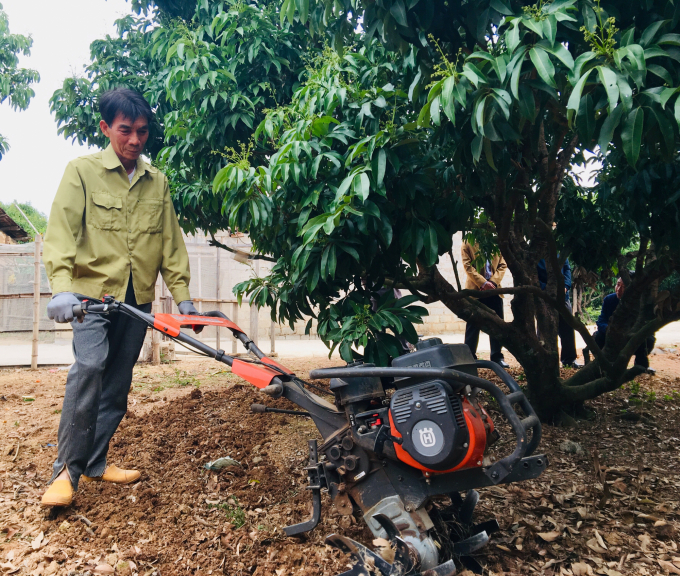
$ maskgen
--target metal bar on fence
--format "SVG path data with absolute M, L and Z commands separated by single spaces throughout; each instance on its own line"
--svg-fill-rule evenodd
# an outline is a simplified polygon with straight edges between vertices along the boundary
M 258 324 L 259 316 L 259 311 L 256 305 L 251 302 L 250 307 L 250 332 L 249 336 L 257 347 L 259 339 L 259 328 Z M 259 260 L 255 260 L 253 266 L 256 276 L 259 276 Z
M 160 353 L 161 349 L 161 334 L 156 330 L 152 330 L 152 365 L 160 365 L 161 361 L 161 357 Z M 152 308 L 154 314 L 162 312 L 160 305 L 160 299 L 158 287 L 158 279 L 155 292 L 155 296 Z
M 35 370 L 38 366 L 39 322 L 40 324 L 40 300 L 41 294 L 40 290 L 41 282 L 41 248 L 42 238 L 40 234 L 36 234 L 35 239 L 34 265 L 33 320 L 33 328 L 31 368 Z
M 35 298 L 35 291 L 30 293 L 5 294 L 0 294 L 0 300 L 18 299 Z M 51 298 L 52 294 L 50 291 L 45 293 L 40 293 L 40 298 Z
M 239 307 L 237 301 L 232 301 L 232 315 L 231 319 L 237 326 L 238 324 Z M 232 342 L 232 354 L 238 354 L 238 342 L 235 337 Z
M 273 355 L 275 354 L 275 334 L 276 324 L 272 319 L 270 329 L 270 348 L 271 346 L 270 354 Z
M 217 275 L 216 284 L 216 293 L 217 307 L 218 311 L 221 311 L 220 298 L 220 255 L 221 249 L 218 247 L 216 247 L 216 277 Z M 218 325 L 216 328 L 216 347 L 218 350 L 221 349 L 220 334 L 220 329 Z

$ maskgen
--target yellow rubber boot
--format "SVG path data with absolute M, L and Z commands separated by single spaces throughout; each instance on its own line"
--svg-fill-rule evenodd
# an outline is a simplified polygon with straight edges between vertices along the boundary
M 71 504 L 73 499 L 73 488 L 70 480 L 66 479 L 57 479 L 49 487 L 42 497 L 42 505 L 47 506 L 67 506 Z
M 128 484 L 134 482 L 139 479 L 141 475 L 139 471 L 135 470 L 123 470 L 112 464 L 111 466 L 107 467 L 103 475 L 99 477 L 95 477 L 81 476 L 86 482 L 103 481 L 118 484 Z

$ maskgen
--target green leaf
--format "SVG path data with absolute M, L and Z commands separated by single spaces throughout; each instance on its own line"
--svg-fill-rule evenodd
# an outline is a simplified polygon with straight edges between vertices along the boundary
M 297 6 L 300 13 L 300 20 L 304 26 L 307 22 L 309 11 L 309 0 L 296 0 Z
M 667 88 L 663 90 L 660 96 L 660 101 L 662 108 L 666 108 L 665 107 L 669 99 L 680 90 L 680 87 L 676 87 L 674 88 Z
M 572 84 L 576 83 L 581 75 L 581 71 L 584 65 L 589 61 L 595 58 L 596 54 L 593 52 L 585 52 L 577 57 L 574 63 L 571 80 Z
M 600 131 L 600 135 L 598 143 L 599 146 L 603 155 L 605 155 L 609 145 L 613 139 L 614 131 L 618 126 L 622 117 L 624 109 L 623 106 L 618 106 L 611 112 L 609 114 L 605 120 Z
M 553 88 L 556 88 L 555 78 L 554 80 L 555 72 L 555 68 L 546 52 L 541 48 L 540 50 L 537 45 L 529 51 L 530 57 L 538 73 L 544 82 Z
M 481 157 L 482 148 L 483 144 L 483 138 L 481 134 L 478 134 L 473 140 L 471 144 L 471 150 L 473 155 L 473 159 L 476 165 Z
M 632 109 L 633 100 L 632 95 L 632 90 L 626 79 L 623 75 L 617 74 L 617 85 L 619 89 L 620 98 L 625 111 L 628 112 Z
M 385 148 L 381 148 L 378 153 L 373 156 L 372 163 L 372 172 L 376 179 L 377 187 L 381 187 L 383 183 L 386 169 L 386 158 L 387 156 Z
M 478 98 L 474 110 L 473 120 L 474 120 L 473 126 L 473 130 L 478 133 L 480 133 L 485 123 L 485 111 L 486 103 L 489 97 L 488 95 Z
M 492 94 L 493 98 L 501 109 L 506 120 L 509 120 L 510 116 L 510 107 L 512 104 L 512 99 L 510 95 L 507 91 L 500 89 L 494 88 Z
M 634 42 L 634 38 L 635 28 L 634 26 L 621 35 L 621 43 L 620 41 L 621 46 L 625 47 Z
M 383 238 L 387 247 L 390 247 L 393 237 L 393 229 L 388 216 L 383 215 L 383 217 L 378 219 L 378 224 L 380 227 L 380 231 Z
M 455 123 L 455 102 L 453 93 L 455 85 L 455 77 L 451 76 L 444 80 L 441 96 L 442 105 L 444 112 L 451 122 Z
M 332 280 L 335 278 L 336 267 L 337 263 L 336 250 L 335 244 L 331 244 L 330 252 L 328 260 L 328 272 Z
M 550 15 L 548 18 L 544 19 L 542 24 L 543 28 L 544 35 L 546 39 L 549 43 L 550 47 L 554 46 L 556 37 L 557 27 L 557 21 L 554 15 Z
M 438 96 L 432 100 L 430 108 L 430 115 L 433 123 L 437 126 L 441 125 L 440 112 L 440 97 Z
M 574 60 L 571 54 L 563 45 L 559 43 L 552 47 L 548 46 L 542 43 L 540 45 L 542 49 L 556 57 L 572 71 L 574 68 Z
M 312 266 L 312 270 L 308 277 L 307 282 L 307 290 L 310 294 L 314 290 L 318 283 L 320 271 L 318 266 Z
M 622 139 L 624 152 L 630 165 L 634 168 L 639 158 L 644 120 L 644 111 L 640 108 L 634 108 L 624 121 L 623 127 L 621 135 Z
M 487 162 L 492 169 L 497 173 L 497 169 L 494 162 L 493 153 L 491 145 L 491 141 L 487 138 L 484 138 L 483 142 L 483 146 Z
M 650 72 L 654 74 L 660 78 L 668 85 L 673 85 L 673 80 L 669 72 L 663 67 L 659 65 L 653 64 L 648 64 L 647 67 L 648 72 Z
M 535 33 L 540 37 L 543 38 L 543 28 L 541 23 L 537 21 L 532 17 L 527 18 L 522 18 L 521 22 L 524 26 Z
M 494 68 L 501 83 L 503 83 L 505 80 L 507 72 L 506 57 L 505 55 L 501 55 L 500 57 L 494 58 L 492 63 Z
M 431 106 L 432 102 L 427 102 L 421 109 L 417 119 L 417 127 L 428 127 L 430 124 L 431 116 L 430 111 L 431 113 Z
M 287 14 L 288 20 L 291 26 L 294 24 L 295 8 L 295 1 L 293 0 L 289 0 L 288 6 L 287 9 Z
M 425 234 L 423 250 L 423 258 L 426 265 L 431 266 L 437 263 L 438 255 L 438 243 L 436 229 L 433 225 L 430 224 Z
M 639 43 L 644 49 L 650 44 L 661 28 L 669 22 L 669 20 L 656 20 L 649 25 L 642 34 Z
M 674 113 L 676 121 L 677 122 L 679 127 L 680 127 L 680 97 L 678 97 L 675 102 L 674 109 Z
M 511 79 L 511 90 L 515 99 L 519 99 L 519 77 L 520 79 L 522 65 L 525 57 L 526 47 L 522 47 L 521 51 L 517 54 L 521 54 L 520 55 L 515 64 L 513 68 Z
M 364 201 L 368 198 L 370 191 L 370 181 L 368 175 L 364 172 L 356 175 L 353 182 L 354 192 L 356 194 Z
M 480 84 L 488 84 L 488 80 L 484 74 L 473 64 L 469 62 L 466 62 L 463 67 L 463 74 L 475 87 L 479 87 Z
M 609 111 L 611 112 L 617 106 L 619 98 L 619 89 L 617 83 L 617 76 L 615 72 L 608 67 L 598 66 L 597 69 L 600 79 L 607 93 L 609 104 Z
M 406 11 L 403 0 L 392 0 L 392 5 L 390 8 L 390 12 L 396 21 L 399 25 L 404 27 L 408 27 L 408 21 Z
M 518 46 L 520 42 L 520 36 L 519 25 L 520 19 L 515 19 L 512 23 L 512 25 L 506 33 L 506 43 L 511 53 L 515 51 Z
M 476 51 L 474 52 L 467 57 L 470 59 L 481 59 L 489 62 L 493 62 L 495 59 L 492 55 L 487 52 L 481 51 Z
M 357 251 L 351 246 L 347 244 L 343 243 L 338 243 L 338 246 L 345 252 L 351 256 L 358 262 L 360 262 L 360 257 Z
M 547 14 L 552 14 L 564 8 L 570 7 L 574 5 L 577 0 L 556 0 L 549 4 L 544 5 L 543 11 Z
M 576 124 L 585 144 L 589 150 L 595 133 L 595 113 L 592 96 L 588 94 L 582 98 L 576 118 Z
M 514 14 L 511 8 L 506 5 L 502 0 L 491 0 L 490 7 L 497 11 L 501 14 L 506 15 L 512 15 Z
M 638 44 L 632 44 L 627 47 L 627 51 L 630 55 L 630 59 L 635 65 L 639 71 L 646 71 L 646 53 L 644 49 Z
M 520 114 L 525 118 L 531 121 L 533 121 L 536 115 L 536 110 L 534 94 L 532 89 L 524 83 L 520 87 L 520 96 L 518 99 Z
M 674 46 L 680 46 L 680 34 L 672 33 L 670 34 L 665 34 L 661 36 L 657 42 L 657 44 L 662 45 L 666 45 L 666 44 Z
M 670 123 L 668 122 L 663 113 L 654 108 L 650 108 L 656 120 L 662 136 L 666 155 L 672 154 L 674 149 L 674 131 Z
M 287 15 L 289 3 L 294 5 L 294 0 L 284 0 L 280 10 L 280 23 L 282 27 L 283 25 Z
M 567 106 L 567 115 L 570 126 L 572 125 L 574 116 L 577 113 L 580 106 L 581 96 L 583 89 L 588 78 L 593 69 L 591 69 L 582 76 L 572 91 Z
M 420 297 L 416 295 L 410 295 L 399 298 L 392 307 L 399 308 L 404 308 L 409 305 L 420 300 Z

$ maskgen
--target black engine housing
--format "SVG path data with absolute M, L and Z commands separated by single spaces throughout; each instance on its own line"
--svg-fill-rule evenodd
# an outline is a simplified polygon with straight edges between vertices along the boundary
M 433 470 L 442 471 L 452 469 L 465 458 L 469 447 L 470 435 L 464 415 L 460 394 L 454 393 L 448 383 L 437 380 L 409 385 L 409 379 L 394 381 L 398 389 L 391 398 L 390 409 L 395 427 L 402 436 L 402 446 L 415 461 Z M 467 346 L 458 344 L 444 344 L 438 337 L 419 341 L 413 353 L 393 359 L 392 367 L 453 368 L 470 374 L 477 375 L 474 357 Z
M 433 470 L 449 470 L 461 462 L 467 453 L 469 445 L 469 431 L 464 417 L 461 399 L 458 394 L 454 394 L 445 382 L 436 380 L 403 388 L 395 392 L 391 399 L 390 408 L 394 425 L 403 438 L 402 447 L 419 463 Z

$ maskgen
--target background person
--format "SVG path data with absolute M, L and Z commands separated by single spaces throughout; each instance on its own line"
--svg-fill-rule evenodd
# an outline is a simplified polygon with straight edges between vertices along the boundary
M 148 314 L 155 295 L 155 282 L 160 272 L 182 314 L 198 314 L 189 295 L 189 259 L 170 196 L 167 178 L 140 157 L 148 138 L 152 110 L 142 95 L 129 89 L 116 89 L 103 94 L 100 99 L 101 129 L 111 142 L 105 150 L 71 161 L 67 166 L 52 207 L 45 237 L 44 262 L 54 297 L 47 307 L 48 317 L 62 323 L 73 321 L 73 306 L 85 299 L 101 299 L 106 293 Z M 126 412 L 133 367 L 139 355 L 147 327 L 121 314 L 109 316 L 86 315 L 82 322 L 72 322 L 75 361 L 68 374 L 58 435 L 58 455 L 50 485 L 42 499 L 43 506 L 70 505 L 81 475 L 87 479 L 124 483 L 135 481 L 141 474 L 135 470 L 123 470 L 107 463 L 106 458 L 110 440 Z
M 464 240 L 461 250 L 461 256 L 466 275 L 465 289 L 476 290 L 487 290 L 499 288 L 507 267 L 502 255 L 498 254 L 491 259 L 486 261 L 480 273 L 473 264 L 477 256 L 479 249 L 477 245 L 472 245 Z M 465 343 L 470 349 L 475 359 L 478 344 L 480 329 L 468 321 L 465 332 Z M 479 298 L 479 302 L 490 308 L 502 319 L 504 318 L 503 303 L 502 295 L 491 295 L 493 296 Z M 496 362 L 505 368 L 510 367 L 504 360 L 501 343 L 490 335 L 491 361 Z
M 561 346 L 561 351 L 560 358 L 564 368 L 580 369 L 583 366 L 576 363 L 576 357 L 577 359 L 575 332 L 567 323 L 561 315 L 559 315 L 558 328 L 558 334 Z M 564 278 L 565 294 L 566 305 L 570 312 L 572 311 L 569 293 L 572 283 L 571 267 L 568 259 L 566 259 L 562 268 L 562 274 Z M 542 290 L 546 289 L 548 277 L 545 259 L 541 259 L 537 265 L 537 271 L 540 286 Z
M 605 347 L 607 328 L 612 315 L 616 309 L 625 291 L 625 285 L 621 277 L 619 277 L 615 286 L 615 292 L 606 296 L 604 299 L 600 315 L 596 323 L 598 328 L 593 335 L 595 341 L 601 349 Z M 654 336 L 650 336 L 641 344 L 635 352 L 634 361 L 634 365 L 644 366 L 648 374 L 654 374 L 656 371 L 649 367 L 649 362 L 648 355 L 653 349 L 656 341 Z M 629 273 L 631 280 L 634 278 L 634 272 Z M 586 348 L 584 355 L 588 352 Z

